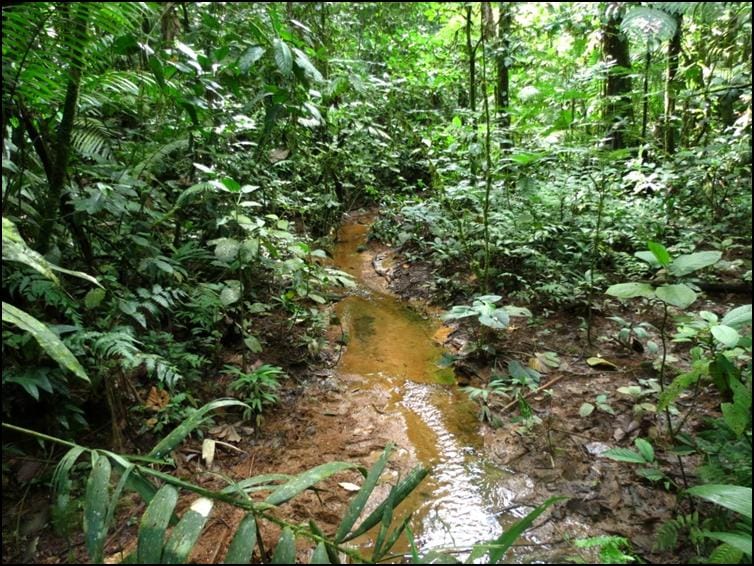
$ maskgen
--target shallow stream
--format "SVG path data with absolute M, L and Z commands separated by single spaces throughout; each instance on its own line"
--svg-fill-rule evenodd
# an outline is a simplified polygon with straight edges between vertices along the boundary
M 502 511 L 510 507 L 515 494 L 497 485 L 506 472 L 485 461 L 480 452 L 482 441 L 473 403 L 457 388 L 452 371 L 437 366 L 443 349 L 431 338 L 439 325 L 418 315 L 399 299 L 383 291 L 374 280 L 371 255 L 363 251 L 370 223 L 362 218 L 345 224 L 340 230 L 334 255 L 335 265 L 355 277 L 359 286 L 357 292 L 342 300 L 336 309 L 348 338 L 348 345 L 337 367 L 339 375 L 361 391 L 362 398 L 389 399 L 381 411 L 403 421 L 410 448 L 417 460 L 433 471 L 401 507 L 403 512 L 415 512 L 412 526 L 417 546 L 421 551 L 453 547 L 468 547 L 476 542 L 488 541 L 501 533 L 503 524 L 516 518 Z

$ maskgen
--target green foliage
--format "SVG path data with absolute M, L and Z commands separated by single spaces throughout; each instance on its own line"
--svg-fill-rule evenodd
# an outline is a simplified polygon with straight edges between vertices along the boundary
M 245 372 L 234 366 L 225 366 L 225 373 L 236 378 L 229 386 L 230 390 L 236 392 L 247 406 L 244 412 L 244 418 L 248 420 L 255 416 L 259 425 L 262 410 L 267 406 L 276 404 L 279 399 L 275 392 L 279 386 L 279 379 L 285 377 L 285 373 L 280 367 L 264 364 L 250 372 Z
M 616 536 L 607 535 L 575 540 L 573 545 L 577 548 L 593 548 L 597 547 L 599 550 L 599 559 L 601 564 L 629 564 L 637 561 L 637 557 L 632 554 L 632 549 L 630 541 L 624 537 Z

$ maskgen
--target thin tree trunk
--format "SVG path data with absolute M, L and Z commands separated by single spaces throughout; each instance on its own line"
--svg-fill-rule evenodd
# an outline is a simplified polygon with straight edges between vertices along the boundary
M 38 251 L 43 254 L 49 250 L 53 231 L 58 219 L 71 149 L 71 140 L 78 102 L 83 62 L 83 52 L 87 38 L 89 4 L 81 3 L 76 6 L 72 17 L 69 47 L 69 77 L 63 109 L 61 121 L 58 127 L 55 143 L 55 151 L 48 178 L 49 189 L 42 213 L 42 217 L 37 245 Z M 68 11 L 71 7 L 65 4 L 61 4 L 61 9 Z
M 675 136 L 676 130 L 673 124 L 675 119 L 674 116 L 676 105 L 678 87 L 676 78 L 679 65 L 679 58 L 681 53 L 682 41 L 682 26 L 683 22 L 682 15 L 675 15 L 676 25 L 676 31 L 668 46 L 667 55 L 668 59 L 667 64 L 664 105 L 663 144 L 664 150 L 666 154 L 674 154 L 676 149 L 675 140 Z
M 469 103 L 472 116 L 472 126 L 473 130 L 472 143 L 476 144 L 477 138 L 477 118 L 476 87 L 476 47 L 472 43 L 471 33 L 472 27 L 472 5 L 466 6 L 466 43 L 468 59 L 469 85 Z M 476 177 L 477 168 L 476 159 L 472 152 L 470 156 L 470 167 L 472 176 Z
M 472 23 L 472 6 L 466 6 L 466 44 L 468 59 L 469 87 L 469 106 L 474 116 L 474 120 L 476 121 L 476 72 L 476 61 L 475 57 L 476 47 L 473 46 L 471 37 Z
M 609 146 L 613 149 L 620 149 L 626 146 L 627 125 L 632 116 L 630 67 L 631 67 L 628 39 L 620 31 L 621 15 L 613 11 L 607 16 L 603 32 L 603 55 L 605 59 L 615 65 L 609 70 L 605 87 L 606 104 L 604 118 L 609 131 L 607 135 Z
M 642 120 L 641 137 L 642 143 L 647 143 L 648 108 L 649 102 L 649 78 L 651 59 L 651 53 L 649 39 L 647 42 L 645 57 L 645 64 L 643 84 L 642 109 Z
M 512 24 L 512 6 L 510 2 L 499 2 L 500 13 L 498 25 L 498 34 L 499 48 L 496 58 L 497 74 L 496 97 L 496 109 L 498 116 L 498 122 L 502 132 L 501 148 L 505 151 L 510 149 L 513 145 L 509 130 L 510 126 L 510 116 L 509 112 L 510 98 L 510 78 L 509 73 L 510 49 L 510 36 Z

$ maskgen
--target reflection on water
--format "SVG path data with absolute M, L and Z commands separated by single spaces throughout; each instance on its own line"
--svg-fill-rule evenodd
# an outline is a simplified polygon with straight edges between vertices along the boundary
M 387 392 L 390 400 L 385 412 L 398 414 L 402 417 L 416 456 L 424 464 L 432 468 L 431 476 L 412 494 L 402 507 L 414 511 L 414 530 L 417 546 L 422 550 L 455 546 L 466 547 L 476 542 L 490 540 L 502 531 L 497 515 L 499 510 L 510 505 L 512 494 L 497 490 L 491 478 L 505 473 L 496 468 L 490 476 L 489 466 L 477 454 L 480 442 L 473 404 L 452 385 L 455 380 L 451 369 L 440 369 L 436 363 L 442 354 L 441 348 L 431 340 L 432 324 L 405 307 L 396 299 L 364 284 L 360 292 L 344 299 L 338 306 L 338 313 L 349 338 L 348 346 L 338 366 L 340 374 L 363 377 L 364 385 L 377 393 Z M 371 266 L 356 249 L 364 243 L 368 225 L 350 222 L 342 227 L 334 255 L 336 266 L 350 273 L 363 283 Z

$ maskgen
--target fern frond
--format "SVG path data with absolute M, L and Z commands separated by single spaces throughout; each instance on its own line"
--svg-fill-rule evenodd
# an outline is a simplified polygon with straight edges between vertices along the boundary
M 654 548 L 661 551 L 671 550 L 676 548 L 681 534 L 688 532 L 692 539 L 697 537 L 700 532 L 698 512 L 687 515 L 680 515 L 665 522 L 658 530 L 656 537 Z
M 106 161 L 112 159 L 112 154 L 109 129 L 101 122 L 93 118 L 85 117 L 80 117 L 76 120 L 72 137 L 72 144 L 75 150 L 83 156 L 92 158 L 99 161 Z
M 738 564 L 743 557 L 742 551 L 726 543 L 723 543 L 714 549 L 707 561 L 712 564 Z
M 151 169 L 154 165 L 166 159 L 171 153 L 188 148 L 188 139 L 180 139 L 168 143 L 160 147 L 144 160 L 133 168 L 132 172 L 133 178 L 139 178 L 147 171 Z
M 100 334 L 95 340 L 93 344 L 93 348 L 96 354 L 104 358 L 111 359 L 121 359 L 133 362 L 140 352 L 139 348 L 140 342 L 133 337 L 130 327 L 121 327 L 110 332 Z

